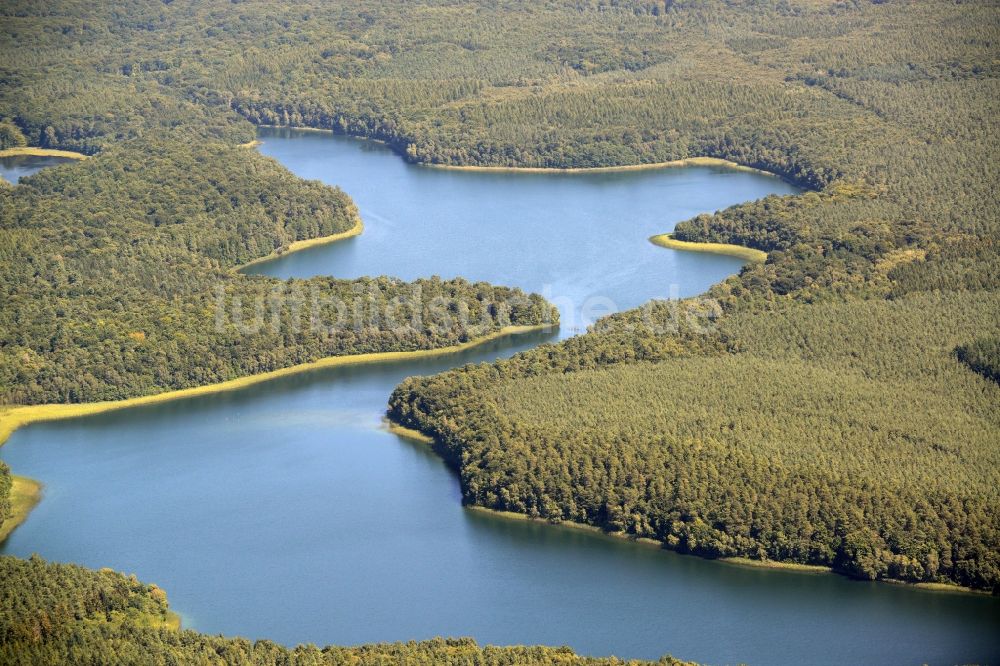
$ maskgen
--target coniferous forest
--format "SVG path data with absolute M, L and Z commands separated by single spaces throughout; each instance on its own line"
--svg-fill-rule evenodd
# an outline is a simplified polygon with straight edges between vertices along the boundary
M 252 641 L 177 630 L 177 618 L 169 609 L 165 590 L 107 569 L 96 571 L 73 565 L 49 563 L 37 557 L 26 560 L 0 556 L 0 663 L 44 665 L 95 663 L 251 665 L 258 666 L 360 666 L 388 664 L 447 665 L 524 666 L 554 663 L 587 666 L 616 666 L 648 664 L 653 662 L 625 661 L 614 658 L 590 658 L 577 655 L 567 648 L 478 646 L 472 639 L 448 639 L 351 647 L 301 645 L 291 649 L 266 640 Z M 664 666 L 682 666 L 686 663 L 666 656 L 654 663 Z
M 1000 204 L 995 187 L 1000 178 L 1000 11 L 993 2 L 644 0 L 337 2 L 147 0 L 125 3 L 7 1 L 0 12 L 0 149 L 30 146 L 79 151 L 89 159 L 44 170 L 15 186 L 0 182 L 0 406 L 122 399 L 237 378 L 335 355 L 433 348 L 466 342 L 469 331 L 433 322 L 433 303 L 443 298 L 450 312 L 482 313 L 475 335 L 553 317 L 543 299 L 500 286 L 428 277 L 410 285 L 394 278 L 282 280 L 239 274 L 237 267 L 306 240 L 348 231 L 359 221 L 353 202 L 340 190 L 300 179 L 248 147 L 256 125 L 311 127 L 384 141 L 408 161 L 444 165 L 603 168 L 710 156 L 773 172 L 809 191 L 799 196 L 772 196 L 679 223 L 678 240 L 741 244 L 767 252 L 769 258 L 712 287 L 709 332 L 683 323 L 707 302 L 658 303 L 601 320 L 588 333 L 496 362 L 408 380 L 390 397 L 390 417 L 436 438 L 436 449 L 460 475 L 464 502 L 555 521 L 582 522 L 693 554 L 819 564 L 859 578 L 959 585 L 1000 592 Z M 162 663 L 176 659 L 254 663 L 380 663 L 406 656 L 417 663 L 592 663 L 560 650 L 479 648 L 467 640 L 317 651 L 217 638 L 153 626 L 167 608 L 159 590 L 109 573 L 4 558 L 4 660 L 22 653 L 35 663 L 76 663 L 124 649 Z M 376 321 L 342 330 L 290 325 L 245 329 L 254 307 L 277 292 L 288 295 L 275 321 L 299 318 L 295 303 L 309 297 L 367 304 L 406 299 L 405 314 L 426 314 L 417 328 Z M 239 316 L 210 326 L 220 303 Z M 0 463 L 0 492 L 9 489 L 9 470 Z

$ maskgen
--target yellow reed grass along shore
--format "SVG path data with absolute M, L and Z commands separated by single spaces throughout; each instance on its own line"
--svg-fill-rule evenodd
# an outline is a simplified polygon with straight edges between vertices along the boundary
M 129 399 L 91 403 L 30 405 L 26 406 L 0 405 L 0 446 L 4 443 L 17 428 L 36 422 L 67 419 L 136 406 L 151 404 L 200 395 L 233 390 L 279 377 L 322 367 L 379 361 L 386 354 L 399 354 L 422 355 L 421 351 L 330 357 L 314 362 L 210 385 L 172 391 Z M 233 269 L 237 271 L 252 265 L 265 262 L 304 248 L 337 241 L 363 233 L 363 224 L 359 215 L 353 228 L 334 235 L 294 242 L 281 253 L 273 253 Z M 521 327 L 509 327 L 491 336 L 465 344 L 470 346 L 492 339 L 507 330 L 516 335 Z M 466 348 L 459 345 L 444 349 Z
M 0 526 L 0 545 L 4 542 L 8 537 L 27 517 L 30 512 L 40 501 L 42 493 L 42 485 L 38 481 L 22 476 L 12 475 L 12 487 L 10 493 L 11 513 L 5 521 Z
M 820 565 L 812 565 L 790 562 L 786 562 L 770 560 L 757 560 L 740 557 L 728 557 L 724 558 L 719 558 L 719 562 L 740 566 L 753 568 L 774 569 L 816 574 L 823 573 L 832 573 L 833 570 L 829 567 Z
M 446 170 L 477 172 L 516 173 L 554 173 L 559 174 L 576 173 L 587 174 L 653 170 L 691 166 L 708 166 L 721 167 L 732 170 L 752 172 L 780 179 L 782 176 L 766 170 L 719 158 L 704 156 L 686 158 L 662 162 L 602 167 L 534 167 L 455 165 L 424 162 L 411 162 L 417 166 Z M 256 127 L 272 129 L 286 129 L 299 131 L 335 134 L 363 141 L 370 141 L 393 147 L 389 143 L 381 139 L 338 133 L 331 129 L 295 126 L 285 126 L 260 124 Z M 261 145 L 260 140 L 243 145 Z
M 702 156 L 663 162 L 629 165 L 602 167 L 525 167 L 454 165 L 417 162 L 418 165 L 437 169 L 478 172 L 519 173 L 605 173 L 653 170 L 691 166 L 713 166 L 736 170 L 754 172 L 777 178 L 780 178 L 774 173 L 722 159 Z
M 887 579 L 882 582 L 920 589 L 926 591 L 942 593 L 961 594 L 968 594 L 992 596 L 990 592 L 971 588 L 950 583 L 931 583 L 923 582 L 913 583 L 906 581 L 891 579 Z
M 728 557 L 719 559 L 719 561 L 737 566 L 792 571 L 800 573 L 818 574 L 835 573 L 832 568 L 826 566 L 795 563 L 770 560 L 757 560 L 739 557 Z M 912 582 L 893 579 L 883 579 L 877 582 L 897 585 L 935 592 L 982 594 L 988 595 L 991 593 L 981 590 L 976 590 L 950 583 L 938 583 Z
M 663 548 L 663 543 L 654 539 L 633 536 L 623 532 L 607 532 L 596 526 L 573 521 L 565 521 L 553 522 L 543 518 L 531 517 L 520 513 L 498 510 L 478 505 L 464 505 L 467 510 L 507 520 L 542 523 L 546 525 L 568 529 L 587 532 L 613 539 L 626 541 L 640 545 L 658 548 Z
M 525 514 L 488 508 L 480 505 L 468 504 L 464 508 L 470 511 L 504 519 L 523 522 L 534 522 L 595 533 L 615 538 L 623 538 L 629 540 L 635 540 L 623 535 L 603 532 L 600 528 L 588 524 L 571 521 L 566 521 L 554 522 L 541 518 L 532 517 Z
M 178 613 L 168 610 L 154 622 L 149 625 L 154 628 L 162 628 L 174 631 L 179 631 L 182 627 L 182 618 Z
M 767 253 L 759 250 L 739 245 L 716 243 L 689 242 L 675 239 L 671 233 L 651 236 L 649 241 L 662 247 L 678 250 L 718 254 L 732 256 L 743 259 L 750 263 L 761 263 L 767 260 Z
M 271 129 L 282 129 L 309 132 L 317 132 L 331 134 L 337 134 L 334 130 L 325 128 L 319 128 L 304 126 L 278 125 L 260 124 L 255 127 Z M 376 140 L 365 137 L 357 137 L 347 134 L 343 134 L 343 136 L 365 140 Z
M 391 433 L 401 437 L 426 444 L 433 444 L 435 439 L 417 430 L 400 425 L 385 417 L 384 422 L 385 430 Z
M 360 216 L 357 216 L 353 227 L 345 231 L 326 236 L 293 242 L 287 248 L 256 259 L 236 267 L 232 270 L 239 272 L 249 267 L 270 261 L 297 251 L 316 246 L 324 245 L 360 235 L 365 230 Z
M 89 157 L 81 153 L 71 151 L 33 147 L 19 147 L 0 150 L 0 158 L 6 157 L 25 156 L 38 156 L 61 157 L 79 160 L 84 160 Z
M 236 390 L 276 379 L 310 371 L 333 367 L 402 361 L 442 356 L 467 350 L 500 338 L 549 329 L 549 324 L 526 326 L 509 326 L 461 344 L 425 350 L 370 353 L 328 357 L 311 362 L 218 383 L 122 400 L 73 404 L 51 404 L 20 406 L 9 405 L 0 407 L 0 443 L 4 442 L 16 429 L 32 423 L 80 417 L 116 410 Z

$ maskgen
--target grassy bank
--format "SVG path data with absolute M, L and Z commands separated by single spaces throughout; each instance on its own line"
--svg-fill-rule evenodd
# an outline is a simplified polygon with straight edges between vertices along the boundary
M 928 582 L 910 583 L 906 581 L 901 581 L 889 579 L 882 582 L 906 586 L 915 587 L 922 590 L 935 592 L 982 595 L 991 596 L 990 592 L 985 591 L 949 583 L 932 583 Z
M 461 344 L 426 350 L 383 352 L 327 357 L 311 362 L 218 383 L 116 401 L 72 404 L 51 404 L 20 406 L 9 405 L 0 407 L 0 445 L 17 429 L 31 423 L 73 418 L 133 407 L 142 406 L 236 390 L 283 377 L 320 369 L 343 366 L 400 361 L 442 356 L 467 350 L 490 341 L 509 336 L 548 329 L 548 324 L 527 326 L 510 326 Z
M 315 127 L 303 126 L 280 125 L 262 124 L 258 124 L 256 127 L 271 129 L 293 130 L 307 132 L 317 132 L 331 134 L 340 134 L 331 129 Z M 344 135 L 347 136 L 352 136 L 352 138 L 358 138 L 368 140 L 375 140 L 367 137 L 353 137 L 353 135 Z
M 728 557 L 724 558 L 720 558 L 719 561 L 734 565 L 754 568 L 775 569 L 800 572 L 803 573 L 831 573 L 834 571 L 830 567 L 819 565 L 813 565 L 790 562 L 786 562 L 771 560 L 757 560 L 740 557 Z
M 27 517 L 30 512 L 41 499 L 42 491 L 42 484 L 30 478 L 14 475 L 12 479 L 12 486 L 10 494 L 11 513 L 0 527 L 0 543 L 4 542 L 7 538 Z
M 401 437 L 426 444 L 433 444 L 435 439 L 417 430 L 400 425 L 387 418 L 384 421 L 386 430 L 391 433 Z
M 354 226 L 350 229 L 339 233 L 321 237 L 293 242 L 288 247 L 251 261 L 235 268 L 236 271 L 241 271 L 249 267 L 270 261 L 293 252 L 316 246 L 324 245 L 342 240 L 359 235 L 364 231 L 363 223 L 359 215 L 356 220 Z
M 625 541 L 646 546 L 650 546 L 660 549 L 665 548 L 663 542 L 650 538 L 636 537 L 623 532 L 607 532 L 596 526 L 584 523 L 564 520 L 556 523 L 543 518 L 532 517 L 520 513 L 498 510 L 478 505 L 465 505 L 466 510 L 515 521 L 543 523 L 547 525 L 580 531 L 588 532 L 612 539 Z
M 421 161 L 411 162 L 396 145 L 386 140 L 373 137 L 339 132 L 329 129 L 304 126 L 286 126 L 258 124 L 257 127 L 271 129 L 286 129 L 298 131 L 328 133 L 365 141 L 370 141 L 384 145 L 392 149 L 407 161 L 417 166 L 436 169 L 475 172 L 511 173 L 564 174 L 587 174 L 658 170 L 662 169 L 695 166 L 721 167 L 732 170 L 751 172 L 785 180 L 782 176 L 767 170 L 752 167 L 725 159 L 705 156 L 699 156 L 660 162 L 632 164 L 602 167 L 528 167 L 506 166 L 456 165 Z M 244 145 L 250 147 L 260 145 L 263 141 L 257 140 Z
M 759 250 L 738 245 L 715 243 L 689 242 L 675 239 L 671 233 L 652 236 L 649 241 L 662 247 L 678 250 L 719 254 L 737 257 L 751 263 L 761 263 L 767 260 L 767 253 Z
M 81 153 L 71 151 L 33 147 L 19 147 L 0 150 L 0 158 L 6 157 L 27 156 L 36 156 L 59 157 L 81 160 L 87 159 L 88 156 Z
M 525 514 L 515 512 L 493 509 L 479 505 L 471 505 L 464 505 L 467 510 L 509 520 L 524 522 L 534 522 L 595 533 L 615 538 L 629 538 L 624 535 L 603 532 L 600 528 L 588 524 L 570 521 L 561 521 L 557 523 L 541 518 L 532 517 Z M 428 438 L 432 442 L 432 438 Z
M 419 165 L 437 169 L 482 172 L 515 173 L 606 173 L 636 171 L 642 171 L 691 166 L 708 166 L 723 167 L 729 169 L 754 172 L 778 178 L 776 174 L 767 171 L 743 165 L 724 159 L 709 157 L 692 157 L 664 162 L 603 167 L 579 167 L 571 168 L 549 167 L 517 167 L 495 166 L 453 165 L 418 162 Z

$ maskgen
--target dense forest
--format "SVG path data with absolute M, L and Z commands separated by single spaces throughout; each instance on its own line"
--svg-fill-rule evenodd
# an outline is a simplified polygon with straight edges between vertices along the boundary
M 135 139 L 107 149 L 95 159 L 48 169 L 0 192 L 0 279 L 5 303 L 0 313 L 0 403 L 80 402 L 123 398 L 211 383 L 341 354 L 421 349 L 458 343 L 510 324 L 538 323 L 550 311 L 538 297 L 488 285 L 428 278 L 410 285 L 391 278 L 346 281 L 321 278 L 286 282 L 235 273 L 233 267 L 283 249 L 295 241 L 342 232 L 357 224 L 357 212 L 346 194 L 318 183 L 299 180 L 273 161 L 247 149 L 222 144 L 175 140 L 172 144 Z
M 956 348 L 956 354 L 958 358 L 972 369 L 995 382 L 1000 383 L 1000 338 L 982 338 Z
M 766 312 L 740 311 L 720 319 L 710 348 L 703 340 L 666 349 L 636 324 L 626 346 L 616 335 L 624 322 L 601 322 L 608 328 L 490 365 L 469 366 L 442 376 L 410 379 L 395 392 L 391 405 L 392 418 L 434 435 L 441 454 L 460 470 L 465 501 L 551 520 L 585 522 L 615 532 L 659 540 L 677 550 L 712 557 L 744 557 L 826 565 L 858 577 L 950 582 L 992 590 L 1000 583 L 1000 521 L 995 493 L 1000 484 L 998 387 L 955 362 L 954 347 L 980 329 L 1000 327 L 1000 296 L 969 293 L 954 295 L 922 294 L 891 301 L 871 299 L 860 303 L 784 304 Z M 844 339 L 866 339 L 863 347 L 844 347 Z
M 96 571 L 73 565 L 49 563 L 37 557 L 26 560 L 0 556 L 0 663 L 53 666 L 63 664 L 200 664 L 272 666 L 361 666 L 382 664 L 516 666 L 552 664 L 599 666 L 652 663 L 577 656 L 568 648 L 478 646 L 472 639 L 437 639 L 429 641 L 344 647 L 303 645 L 292 649 L 264 640 L 253 642 L 240 638 L 228 638 L 179 629 L 169 609 L 165 590 L 107 569 Z M 665 656 L 655 663 L 665 666 L 680 666 L 684 663 Z
M 150 0 L 100 4 L 65 0 L 53 3 L 7 2 L 0 10 L 0 148 L 23 144 L 77 150 L 95 158 L 46 170 L 14 187 L 0 186 L 0 404 L 120 398 L 211 382 L 353 351 L 426 348 L 463 340 L 470 331 L 434 321 L 433 302 L 444 296 L 447 313 L 483 313 L 472 333 L 539 321 L 550 312 L 541 300 L 498 287 L 429 278 L 411 286 L 392 279 L 280 281 L 239 275 L 232 268 L 301 240 L 349 229 L 357 215 L 343 193 L 298 178 L 241 145 L 254 139 L 254 124 L 316 127 L 384 140 L 409 161 L 446 164 L 578 167 L 651 163 L 707 154 L 772 171 L 812 191 L 798 197 L 770 197 L 683 222 L 675 230 L 681 240 L 737 243 L 768 251 L 768 259 L 713 287 L 705 300 L 650 306 L 602 320 L 589 333 L 496 363 L 405 382 L 391 398 L 391 416 L 437 437 L 437 448 L 459 472 L 465 501 L 551 519 L 582 521 L 710 557 L 733 555 L 823 564 L 852 575 L 1000 589 L 1000 386 L 996 385 L 1000 233 L 997 210 L 1000 13 L 993 2 L 648 0 L 328 2 Z M 77 610 L 68 629 L 0 647 L 42 663 L 80 661 L 71 650 L 134 649 L 165 663 L 178 655 L 254 663 L 401 660 L 525 663 L 578 659 L 562 651 L 481 648 L 463 641 L 347 649 L 284 648 L 116 622 L 120 608 L 96 608 L 102 623 Z M 417 328 L 384 321 L 338 331 L 297 325 L 302 298 L 376 305 L 409 298 L 403 315 L 424 314 Z M 24 608 L 78 608 L 44 591 L 50 568 L 4 560 L 24 597 Z M 283 294 L 272 327 L 246 325 L 278 289 Z M 219 301 L 235 316 L 215 326 Z M 711 331 L 689 324 L 709 313 Z

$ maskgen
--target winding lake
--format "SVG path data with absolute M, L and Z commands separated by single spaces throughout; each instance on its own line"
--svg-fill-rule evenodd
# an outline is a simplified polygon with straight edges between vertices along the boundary
M 506 356 L 554 337 L 535 333 L 439 359 L 325 370 L 278 380 L 239 391 L 25 428 L 12 436 L 0 453 L 16 472 L 44 481 L 46 497 L 1 551 L 124 570 L 164 586 L 189 628 L 286 642 L 351 643 L 472 635 L 482 643 L 567 644 L 585 654 L 656 658 L 664 653 L 712 664 L 948 663 L 1000 661 L 1000 600 L 984 596 L 938 593 L 838 577 L 745 568 L 675 554 L 586 532 L 498 518 L 462 509 L 457 478 L 425 447 L 385 431 L 381 420 L 389 393 L 403 377 Z M 793 188 L 777 179 L 753 173 L 706 168 L 598 174 L 521 174 L 444 171 L 408 165 L 380 145 L 319 133 L 267 131 L 261 149 L 299 175 L 341 185 L 358 203 L 367 228 L 360 238 L 298 252 L 252 270 L 277 276 L 394 274 L 407 279 L 434 274 L 519 286 L 562 301 L 563 337 L 610 307 L 629 308 L 654 297 L 695 295 L 739 268 L 736 259 L 658 249 L 645 239 L 694 214 Z

